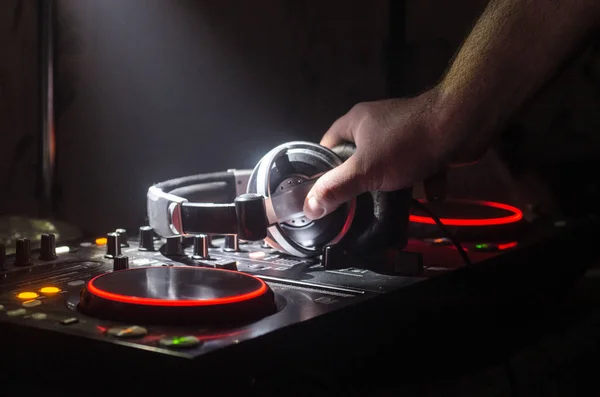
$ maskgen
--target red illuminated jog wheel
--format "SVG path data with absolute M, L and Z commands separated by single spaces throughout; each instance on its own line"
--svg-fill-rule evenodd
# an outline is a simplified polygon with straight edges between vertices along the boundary
M 432 207 L 438 207 L 441 213 L 436 213 L 436 208 L 431 208 L 435 215 L 440 217 L 441 224 L 451 226 L 490 226 L 512 224 L 520 221 L 523 217 L 522 211 L 515 207 L 510 205 L 495 202 L 458 199 L 453 199 L 438 205 L 434 203 Z M 424 215 L 410 214 L 410 221 L 416 223 L 435 224 L 435 222 L 429 215 Z
M 518 237 L 520 231 L 524 224 L 523 212 L 517 207 L 503 203 L 479 200 L 459 199 L 448 199 L 440 202 L 425 203 L 426 207 L 440 219 L 441 223 L 463 240 L 478 240 L 482 238 L 489 238 L 493 240 L 506 240 L 511 241 Z M 419 209 L 414 209 L 410 215 L 410 229 L 412 237 L 421 238 L 433 238 L 442 236 L 442 233 L 432 217 Z
M 103 274 L 90 280 L 82 290 L 78 307 L 80 311 L 94 317 L 117 321 L 164 324 L 235 324 L 254 321 L 276 312 L 275 296 L 269 286 L 260 279 L 244 273 L 227 270 L 184 266 L 162 267 L 144 267 Z

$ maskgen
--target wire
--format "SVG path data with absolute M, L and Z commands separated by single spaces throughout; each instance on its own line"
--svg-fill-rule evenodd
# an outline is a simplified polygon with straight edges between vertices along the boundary
M 434 214 L 429 208 L 419 201 L 415 199 L 412 199 L 412 205 L 417 208 L 426 213 L 430 216 L 445 236 L 445 237 L 449 239 L 456 248 L 464 262 L 465 266 L 470 266 L 471 262 L 463 247 L 460 243 L 455 237 L 446 227 L 441 221 L 439 217 Z

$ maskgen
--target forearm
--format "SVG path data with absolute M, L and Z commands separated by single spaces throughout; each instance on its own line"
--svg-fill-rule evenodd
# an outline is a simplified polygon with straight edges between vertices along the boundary
M 462 153 L 451 153 L 456 159 L 470 161 L 472 156 L 478 156 L 487 147 L 494 135 L 521 106 L 527 100 L 541 88 L 544 84 L 598 26 L 600 19 L 600 0 L 492 0 L 457 54 L 447 73 L 437 88 L 437 111 L 440 116 L 440 139 L 444 141 L 444 135 L 453 129 L 457 131 L 463 141 L 459 146 L 467 149 Z

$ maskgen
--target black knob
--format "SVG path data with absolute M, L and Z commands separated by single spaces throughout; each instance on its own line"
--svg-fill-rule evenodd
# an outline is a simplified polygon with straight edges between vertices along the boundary
M 31 260 L 31 249 L 30 240 L 26 238 L 16 240 L 16 252 L 14 266 L 29 266 L 33 264 Z
M 143 226 L 139 228 L 139 244 L 138 251 L 154 251 L 154 232 L 151 226 Z
M 209 240 L 207 235 L 198 235 L 194 237 L 194 242 L 192 258 L 195 259 L 209 259 Z
M 4 244 L 0 244 L 0 271 L 5 270 L 6 268 L 6 251 L 5 246 Z
M 57 259 L 56 249 L 55 234 L 43 234 L 41 237 L 41 243 L 39 259 L 47 261 Z
M 239 240 L 237 235 L 226 235 L 224 241 L 224 243 L 223 250 L 229 252 L 235 252 L 239 251 Z
M 105 257 L 108 258 L 113 258 L 121 254 L 120 238 L 118 233 L 114 232 L 107 234 L 107 245 Z
M 119 238 L 120 246 L 123 247 L 129 247 L 128 241 L 128 237 L 126 229 L 125 229 L 120 228 L 115 230 L 116 233 L 119 234 Z
M 242 240 L 251 241 L 259 241 L 265 238 L 267 234 L 268 223 L 264 199 L 263 195 L 251 194 L 243 194 L 235 198 L 234 203 L 235 205 L 239 236 Z
M 182 239 L 179 235 L 174 237 L 169 237 L 166 239 L 165 254 L 167 256 L 184 256 L 183 243 Z
M 127 256 L 120 255 L 113 257 L 113 271 L 116 271 L 125 270 L 129 268 L 129 260 Z

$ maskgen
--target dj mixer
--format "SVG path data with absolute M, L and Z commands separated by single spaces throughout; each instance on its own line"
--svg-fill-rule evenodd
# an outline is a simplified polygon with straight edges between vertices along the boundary
M 101 237 L 66 243 L 57 241 L 53 234 L 42 234 L 36 249 L 28 239 L 16 239 L 15 252 L 7 256 L 3 245 L 0 250 L 0 325 L 4 370 L 22 374 L 34 370 L 39 378 L 57 379 L 57 372 L 66 378 L 93 379 L 99 370 L 111 379 L 144 379 L 171 371 L 192 374 L 206 380 L 215 372 L 233 379 L 241 368 L 249 379 L 253 370 L 268 371 L 268 364 L 280 366 L 292 357 L 300 363 L 303 355 L 308 362 L 323 361 L 350 349 L 352 355 L 375 348 L 378 342 L 400 338 L 401 330 L 411 329 L 411 320 L 456 304 L 486 305 L 494 301 L 506 301 L 565 283 L 577 276 L 586 265 L 574 264 L 565 270 L 553 269 L 549 261 L 565 259 L 574 240 L 585 241 L 596 221 L 553 219 L 536 228 L 519 217 L 510 226 L 522 225 L 518 241 L 496 243 L 464 241 L 464 248 L 472 263 L 466 267 L 456 247 L 443 237 L 434 237 L 437 226 L 422 214 L 411 214 L 413 234 L 428 235 L 413 237 L 385 272 L 355 264 L 332 252 L 308 259 L 284 255 L 260 242 L 244 242 L 234 235 L 160 238 L 147 225 L 132 233 L 120 228 Z M 537 285 L 540 271 L 545 272 L 544 285 Z M 401 320 L 390 314 L 401 312 Z M 452 221 L 446 217 L 445 222 L 452 228 Z M 489 227 L 506 227 L 506 223 Z

